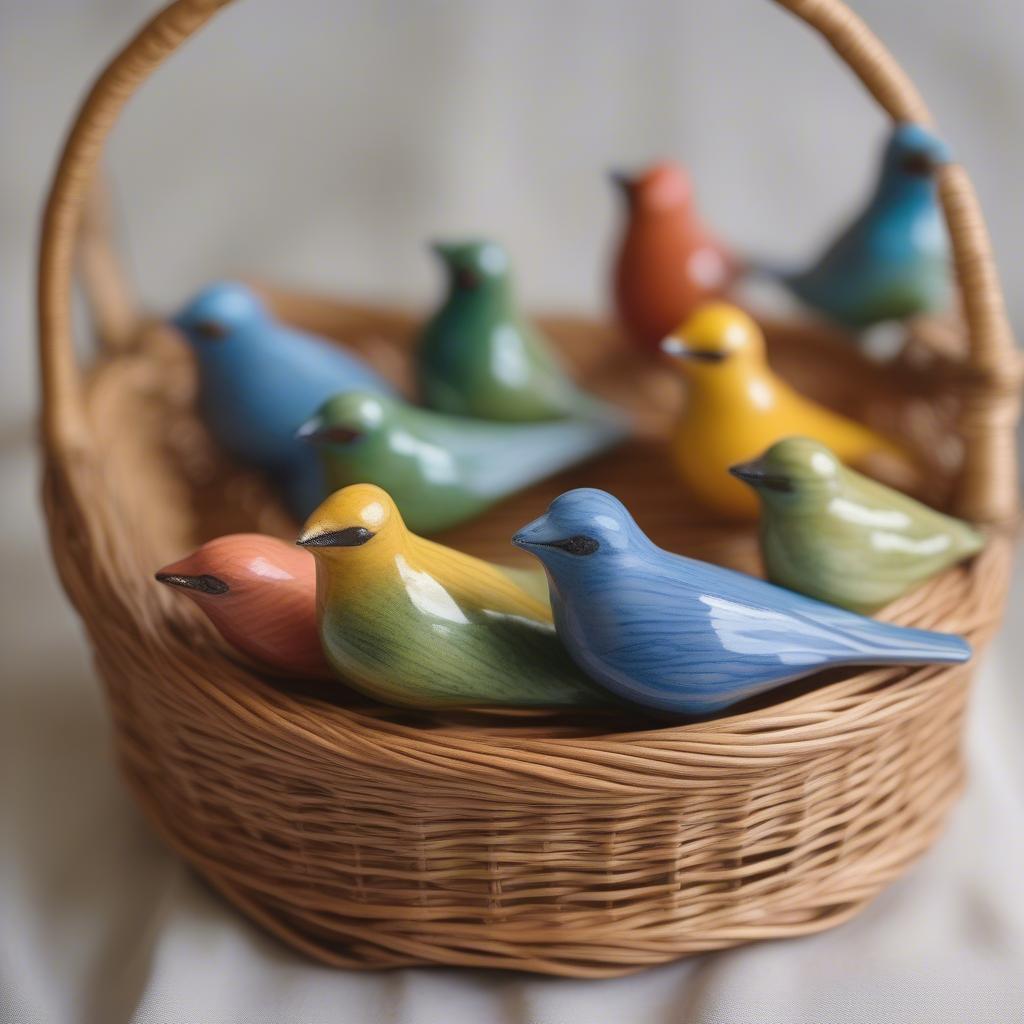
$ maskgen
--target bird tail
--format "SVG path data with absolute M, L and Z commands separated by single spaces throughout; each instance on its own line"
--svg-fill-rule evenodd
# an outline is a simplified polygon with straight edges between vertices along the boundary
M 878 664 L 959 664 L 969 660 L 973 652 L 970 643 L 959 635 L 882 623 L 873 620 L 870 639 Z

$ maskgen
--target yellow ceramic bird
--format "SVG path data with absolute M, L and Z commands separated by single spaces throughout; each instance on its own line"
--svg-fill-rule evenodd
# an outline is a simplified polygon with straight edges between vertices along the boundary
M 549 601 L 528 591 L 502 568 L 410 533 L 388 492 L 369 484 L 356 484 L 335 492 L 317 508 L 307 522 L 298 543 L 312 552 L 317 564 L 317 609 L 321 642 L 329 663 L 342 678 L 369 696 L 389 704 L 418 708 L 508 706 L 607 705 L 609 698 L 576 668 L 555 634 Z
M 754 493 L 729 474 L 729 467 L 758 455 L 765 447 L 788 435 L 804 435 L 826 443 L 842 461 L 856 465 L 879 453 L 910 466 L 906 453 L 867 427 L 831 411 L 802 396 L 774 374 L 767 364 L 764 335 L 753 319 L 737 307 L 718 301 L 702 306 L 660 345 L 687 383 L 687 400 L 671 446 L 676 467 L 688 488 L 708 509 L 731 519 L 757 519 L 759 508 Z

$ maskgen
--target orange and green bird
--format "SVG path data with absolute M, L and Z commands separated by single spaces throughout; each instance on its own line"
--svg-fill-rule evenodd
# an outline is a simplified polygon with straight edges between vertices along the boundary
M 577 669 L 555 634 L 549 601 L 521 585 L 520 579 L 487 562 L 410 533 L 388 492 L 372 484 L 355 484 L 333 493 L 311 515 L 298 542 L 315 556 L 317 573 L 317 612 L 322 646 L 333 669 L 345 682 L 374 699 L 397 706 L 419 708 L 607 706 L 609 698 Z
M 728 473 L 731 466 L 760 454 L 768 444 L 790 435 L 804 435 L 824 442 L 844 461 L 856 465 L 881 454 L 913 470 L 906 452 L 869 428 L 805 398 L 772 372 L 768 365 L 764 335 L 754 320 L 737 307 L 716 301 L 702 306 L 660 345 L 687 384 L 687 399 L 673 436 L 672 453 L 678 472 L 692 494 L 708 509 L 732 520 L 754 520 L 758 513 L 758 503 L 752 491 Z

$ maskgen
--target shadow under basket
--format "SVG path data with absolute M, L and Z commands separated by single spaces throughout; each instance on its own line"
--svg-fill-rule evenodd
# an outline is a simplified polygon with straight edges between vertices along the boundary
M 40 293 L 47 510 L 55 559 L 68 593 L 86 624 L 108 695 L 122 770 L 156 828 L 212 885 L 263 927 L 320 961 L 348 968 L 431 963 L 511 968 L 582 977 L 612 976 L 703 950 L 815 931 L 848 919 L 930 845 L 962 783 L 961 734 L 973 666 L 836 671 L 705 721 L 626 719 L 623 713 L 413 713 L 380 707 L 326 685 L 273 679 L 226 647 L 195 607 L 153 582 L 153 571 L 212 536 L 244 529 L 294 536 L 296 529 L 259 478 L 224 460 L 194 415 L 194 365 L 173 331 L 133 313 L 86 195 L 105 132 L 126 95 L 218 6 L 184 0 L 158 15 L 112 64 L 83 107 L 54 183 L 44 228 Z M 950 167 L 941 182 L 964 299 L 965 325 L 921 325 L 894 363 L 874 363 L 829 329 L 807 324 L 767 324 L 772 363 L 801 389 L 906 441 L 928 467 L 925 498 L 992 525 L 985 551 L 885 609 L 885 619 L 967 635 L 980 653 L 998 624 L 1008 580 L 1016 499 L 1013 441 L 1018 372 L 975 199 L 960 168 Z M 583 383 L 635 412 L 639 436 L 621 450 L 523 493 L 442 540 L 484 557 L 515 562 L 509 536 L 569 486 L 600 485 L 622 498 L 657 544 L 757 573 L 755 531 L 703 523 L 668 468 L 663 445 L 680 400 L 677 382 L 662 369 L 625 351 L 609 329 L 580 319 L 542 321 Z M 279 316 L 353 346 L 400 384 L 407 384 L 411 314 L 313 298 L 261 286 Z M 893 117 L 925 119 L 919 100 L 863 25 L 838 5 L 785 3 L 817 26 L 864 78 L 897 82 L 882 100 Z M 75 364 L 69 313 L 75 241 L 104 351 L 86 374 Z

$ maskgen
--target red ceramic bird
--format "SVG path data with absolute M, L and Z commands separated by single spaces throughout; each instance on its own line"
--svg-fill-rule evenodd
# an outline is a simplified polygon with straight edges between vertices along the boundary
M 310 553 L 276 538 L 257 534 L 232 534 L 209 541 L 187 557 L 163 567 L 155 576 L 158 581 L 181 589 L 200 606 L 226 640 L 242 652 L 284 674 L 300 677 L 334 678 L 321 648 L 316 617 L 316 568 Z
M 628 202 L 627 222 L 619 246 L 614 271 L 615 300 L 619 319 L 636 345 L 655 353 L 659 343 L 703 302 L 725 292 L 737 274 L 738 264 L 728 250 L 707 230 L 698 215 L 689 178 L 682 167 L 672 162 L 657 163 L 636 178 L 614 175 Z

